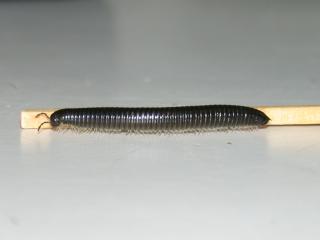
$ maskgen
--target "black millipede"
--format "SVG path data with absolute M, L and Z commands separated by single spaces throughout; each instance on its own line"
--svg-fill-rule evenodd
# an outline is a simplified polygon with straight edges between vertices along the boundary
M 125 107 L 106 107 L 84 108 L 70 108 L 60 109 L 52 113 L 50 117 L 44 113 L 41 113 L 36 116 L 45 115 L 49 120 L 44 122 L 37 128 L 40 130 L 43 124 L 50 124 L 53 129 L 71 129 L 89 131 L 122 132 L 155 133 L 188 132 L 200 132 L 218 130 L 236 130 L 260 128 L 265 126 L 270 119 L 266 114 L 259 110 L 251 107 L 232 105 L 202 105 L 198 106 L 159 107 L 133 107 L 129 108 Z

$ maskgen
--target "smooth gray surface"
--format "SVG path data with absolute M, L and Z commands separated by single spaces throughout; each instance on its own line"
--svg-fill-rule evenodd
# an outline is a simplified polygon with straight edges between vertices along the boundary
M 23 239 L 41 240 L 46 239 L 227 239 L 320 239 L 320 144 L 319 139 L 320 127 L 297 127 L 269 128 L 252 132 L 237 132 L 190 135 L 116 135 L 63 133 L 48 131 L 19 130 L 19 114 L 22 109 L 43 107 L 124 106 L 152 106 L 225 103 L 251 105 L 298 104 L 320 104 L 320 1 L 242 1 L 176 0 L 151 1 L 135 0 L 99 1 L 60 0 L 56 1 L 0 1 L 0 236 L 0 240 Z

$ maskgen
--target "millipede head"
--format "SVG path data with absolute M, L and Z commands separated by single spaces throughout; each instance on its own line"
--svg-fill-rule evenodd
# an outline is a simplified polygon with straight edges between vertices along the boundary
M 56 127 L 60 125 L 61 123 L 61 116 L 60 111 L 55 111 L 50 117 L 50 123 L 52 127 Z
M 55 127 L 59 126 L 61 122 L 60 120 L 60 116 L 59 112 L 55 111 L 57 112 L 55 112 L 50 116 L 49 117 L 47 113 L 43 113 L 43 112 L 36 115 L 35 118 L 37 118 L 41 116 L 45 116 L 46 117 L 48 121 L 45 121 L 40 124 L 38 128 L 38 131 L 40 131 L 40 130 L 44 124 L 49 124 L 53 127 Z
M 62 123 L 63 123 L 64 112 L 65 110 L 63 109 L 59 109 L 61 110 L 58 110 L 51 114 L 50 118 L 50 122 L 52 127 L 57 127 Z

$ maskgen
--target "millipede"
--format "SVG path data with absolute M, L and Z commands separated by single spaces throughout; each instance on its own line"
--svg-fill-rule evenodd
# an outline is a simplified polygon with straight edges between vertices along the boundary
M 136 133 L 160 133 L 201 132 L 219 130 L 244 130 L 264 127 L 270 119 L 266 114 L 259 110 L 251 107 L 234 105 L 202 105 L 198 106 L 159 107 L 105 107 L 83 108 L 65 108 L 54 111 L 50 116 L 45 113 L 39 113 L 36 117 L 44 116 L 48 119 L 39 125 L 38 132 L 44 124 L 50 124 L 53 129 L 69 129 L 83 131 L 119 132 Z

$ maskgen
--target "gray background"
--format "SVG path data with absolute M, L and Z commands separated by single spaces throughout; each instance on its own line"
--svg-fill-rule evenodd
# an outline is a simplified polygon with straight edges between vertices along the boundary
M 19 112 L 26 108 L 105 106 L 171 106 L 193 104 L 213 104 L 218 103 L 251 105 L 320 104 L 320 1 L 228 0 L 224 1 L 194 0 L 90 0 L 35 1 L 0 1 L 0 239 L 149 239 L 320 239 L 320 156 L 319 127 L 274 127 L 252 132 L 234 132 L 191 135 L 117 135 L 62 133 L 44 130 L 39 135 L 35 130 L 19 130 Z

